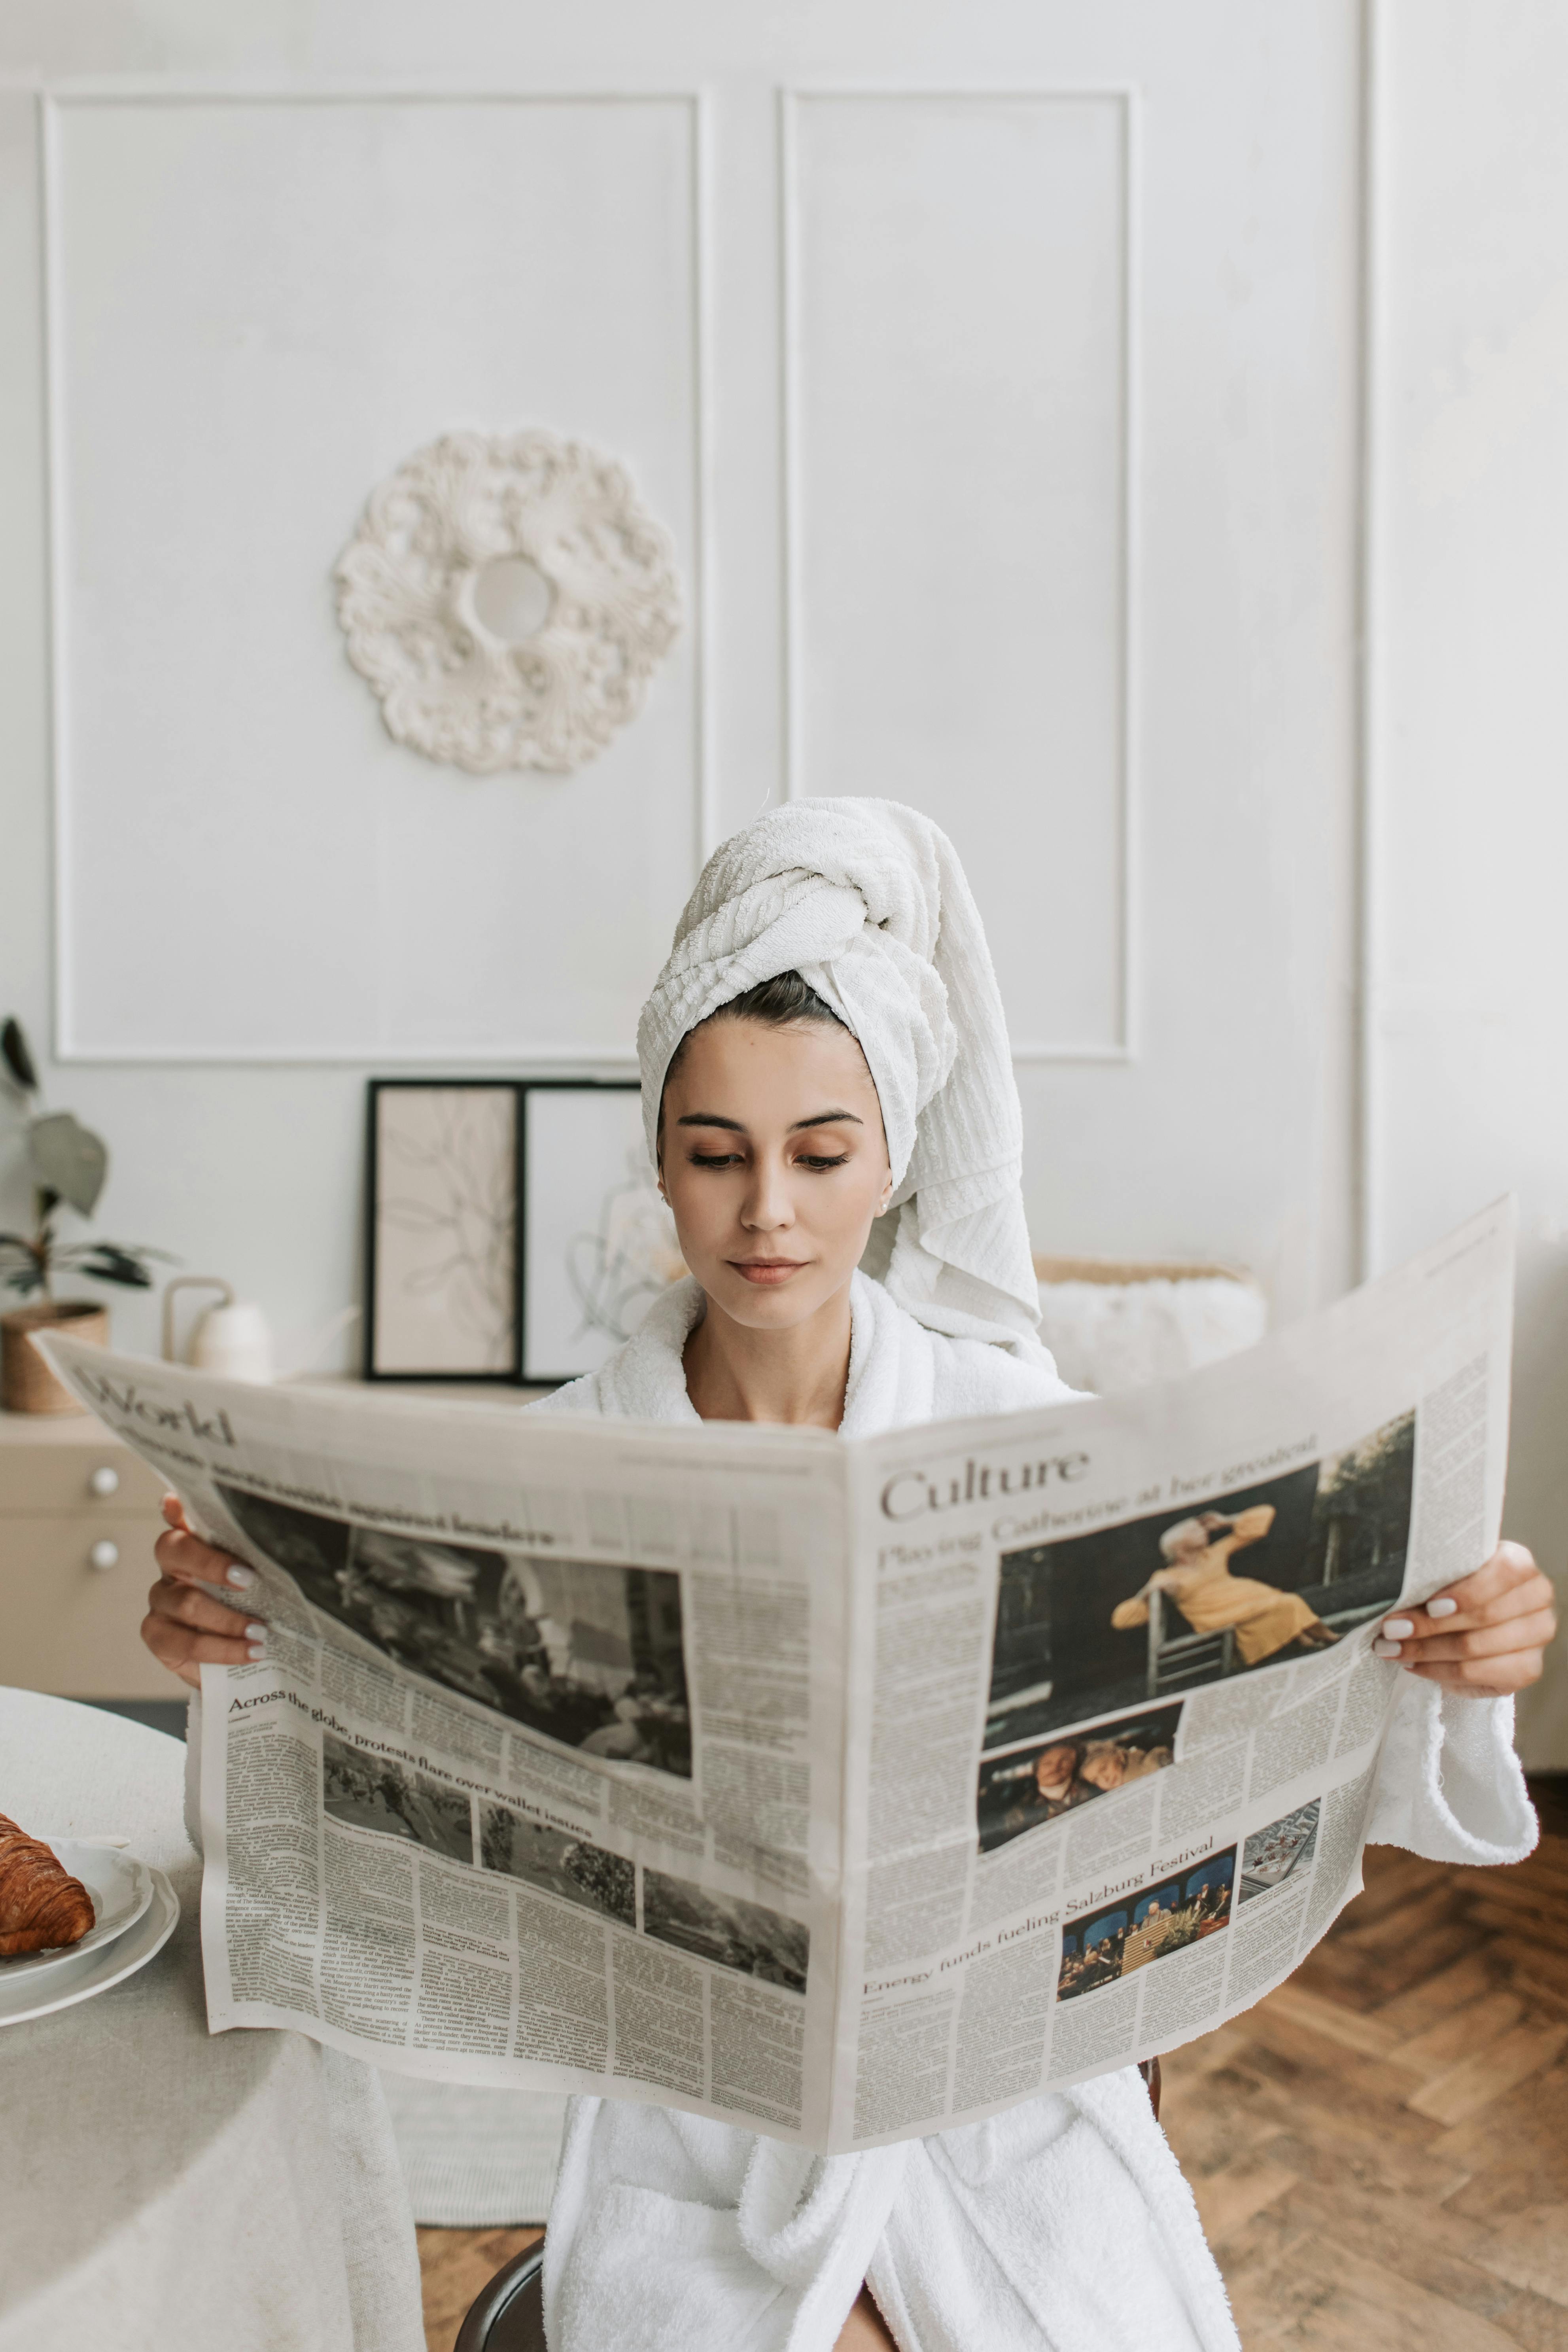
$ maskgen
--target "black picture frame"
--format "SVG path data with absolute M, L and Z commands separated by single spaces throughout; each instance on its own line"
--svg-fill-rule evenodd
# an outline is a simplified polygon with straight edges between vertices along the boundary
M 522 1083 L 511 1078 L 427 1076 L 370 1077 L 366 1096 L 366 1155 L 362 1375 L 366 1381 L 379 1383 L 518 1386 L 524 1383 L 521 1254 L 524 1116 Z M 385 1317 L 377 1309 L 384 1255 L 382 1203 L 384 1173 L 381 1107 L 384 1097 L 417 1092 L 431 1094 L 491 1093 L 508 1095 L 511 1101 L 510 1252 L 511 1263 L 508 1286 L 510 1318 L 510 1343 L 504 1369 L 482 1364 L 464 1369 L 402 1363 L 390 1367 L 384 1361 Z

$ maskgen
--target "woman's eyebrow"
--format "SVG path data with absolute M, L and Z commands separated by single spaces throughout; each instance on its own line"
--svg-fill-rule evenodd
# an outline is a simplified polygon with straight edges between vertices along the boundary
M 723 1116 L 708 1114 L 684 1114 L 674 1122 L 680 1127 L 712 1128 L 742 1134 L 747 1131 L 742 1122 Z M 828 1109 L 817 1115 L 792 1123 L 789 1133 L 839 1122 L 848 1122 L 864 1126 L 864 1122 L 859 1116 L 844 1109 Z

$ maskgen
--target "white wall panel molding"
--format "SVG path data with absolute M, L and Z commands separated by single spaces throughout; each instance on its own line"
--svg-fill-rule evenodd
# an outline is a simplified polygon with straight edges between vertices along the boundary
M 1379 168 L 1385 137 L 1379 111 L 1384 91 L 1380 0 L 1361 0 L 1359 185 L 1359 237 L 1356 521 L 1355 822 L 1354 853 L 1356 1022 L 1352 1119 L 1352 1213 L 1355 1277 L 1363 1282 L 1386 1268 L 1380 1224 L 1382 1103 L 1379 1055 L 1381 965 L 1379 916 L 1383 870 L 1380 719 L 1377 664 L 1383 623 L 1381 558 L 1383 533 L 1379 507 L 1385 422 L 1381 414 L 1383 325 L 1378 308 L 1384 279 Z
M 116 77 L 51 84 L 39 94 L 50 495 L 56 1041 L 66 1062 L 630 1068 L 636 1009 L 716 827 L 711 659 L 710 168 L 701 89 L 442 85 Z M 474 783 L 387 744 L 331 618 L 331 567 L 376 480 L 412 448 L 448 429 L 533 426 L 582 436 L 620 457 L 678 540 L 685 625 L 643 713 L 606 753 L 570 780 L 510 776 Z M 225 304 L 216 239 L 226 231 L 257 294 L 254 317 Z M 310 513 L 280 514 L 273 475 L 300 450 L 310 479 Z M 205 422 L 233 393 L 228 469 Z M 223 216 L 203 247 L 195 188 Z M 363 342 L 331 315 L 363 301 Z M 277 625 L 258 646 L 247 597 Z M 156 886 L 149 844 L 175 849 Z
M 786 797 L 866 790 L 911 801 L 945 825 L 962 848 L 988 921 L 1020 1064 L 1125 1063 L 1134 1058 L 1136 1003 L 1138 150 L 1136 94 L 1128 87 L 901 88 L 837 84 L 780 90 L 783 614 Z

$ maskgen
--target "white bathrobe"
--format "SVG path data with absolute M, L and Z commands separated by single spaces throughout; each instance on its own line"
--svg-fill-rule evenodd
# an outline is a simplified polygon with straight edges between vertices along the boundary
M 1239 2352 L 1226 2297 L 1193 2201 L 1134 2068 L 1026 2101 L 996 2118 L 888 2147 L 825 2158 L 732 2126 L 640 2103 L 590 2097 L 573 2100 L 546 2241 L 544 2303 L 550 2352 L 829 2352 L 865 2279 L 903 2352 Z M 1384 1755 L 1371 1835 L 1439 1860 L 1509 1863 L 1531 1850 L 1536 1829 L 1511 1742 L 1512 1702 L 1457 1699 L 1408 1676 Z M 1056 1374 L 994 1344 L 942 1337 L 913 1320 L 876 1280 L 856 1275 L 845 1435 L 1070 1398 Z M 660 1301 L 639 1333 L 603 1369 L 529 1409 L 677 1422 L 695 1420 L 681 1359 L 702 1295 L 689 1281 Z

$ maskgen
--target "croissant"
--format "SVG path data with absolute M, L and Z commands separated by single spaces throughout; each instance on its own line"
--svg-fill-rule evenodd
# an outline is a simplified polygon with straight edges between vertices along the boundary
M 91 1897 L 80 1882 L 69 1874 L 47 1845 L 25 1833 L 15 1822 L 0 1813 L 0 1958 L 73 1944 L 93 1927 L 95 1917 Z

